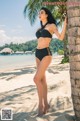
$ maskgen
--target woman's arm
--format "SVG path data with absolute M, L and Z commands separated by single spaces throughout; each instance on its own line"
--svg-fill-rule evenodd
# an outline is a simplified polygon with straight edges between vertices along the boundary
M 59 33 L 57 28 L 55 24 L 52 25 L 53 31 L 56 35 L 58 38 L 58 39 L 62 41 L 64 39 L 66 31 L 67 19 L 67 17 L 65 17 L 63 28 L 61 34 Z

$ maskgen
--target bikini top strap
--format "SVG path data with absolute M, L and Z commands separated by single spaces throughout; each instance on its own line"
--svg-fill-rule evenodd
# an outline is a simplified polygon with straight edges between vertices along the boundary
M 41 29 L 44 29 L 45 27 L 48 23 L 48 22 L 44 25 L 42 25 Z

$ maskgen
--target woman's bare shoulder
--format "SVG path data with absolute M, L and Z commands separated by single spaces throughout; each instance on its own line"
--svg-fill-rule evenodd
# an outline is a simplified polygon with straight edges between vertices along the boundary
M 51 23 L 50 26 L 51 28 L 55 28 L 57 26 L 53 23 Z
M 56 27 L 57 26 L 53 23 L 49 24 L 48 24 L 47 28 L 48 27 L 51 29 L 55 29 Z
M 50 26 L 51 29 L 53 30 L 57 30 L 57 27 L 53 22 Z

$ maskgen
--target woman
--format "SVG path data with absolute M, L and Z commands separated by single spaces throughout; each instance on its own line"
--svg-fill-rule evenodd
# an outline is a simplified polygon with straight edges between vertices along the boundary
M 66 27 L 66 25 L 67 21 L 65 17 L 65 19 L 63 29 L 61 35 L 58 31 L 56 26 L 56 22 L 51 13 L 47 8 L 43 7 L 42 7 L 39 12 L 39 17 L 41 24 L 41 28 L 36 32 L 36 36 L 38 40 L 38 43 L 35 54 L 36 58 L 37 69 L 36 73 L 34 77 L 34 81 L 37 87 L 38 94 L 39 100 L 39 105 L 38 116 L 40 116 L 46 113 L 47 113 L 48 110 L 50 106 L 49 106 L 47 98 L 47 86 L 45 72 L 47 68 L 51 62 L 52 58 L 52 54 L 49 48 L 49 45 L 52 38 L 53 33 L 55 33 L 57 36 L 59 40 L 63 40 L 65 35 Z

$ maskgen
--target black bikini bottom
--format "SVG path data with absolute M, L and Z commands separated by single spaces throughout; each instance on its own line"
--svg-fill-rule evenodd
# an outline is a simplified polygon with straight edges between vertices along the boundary
M 35 55 L 40 61 L 44 58 L 43 57 L 50 55 L 52 55 L 52 54 L 49 47 L 45 47 L 47 48 L 40 49 L 36 49 Z

